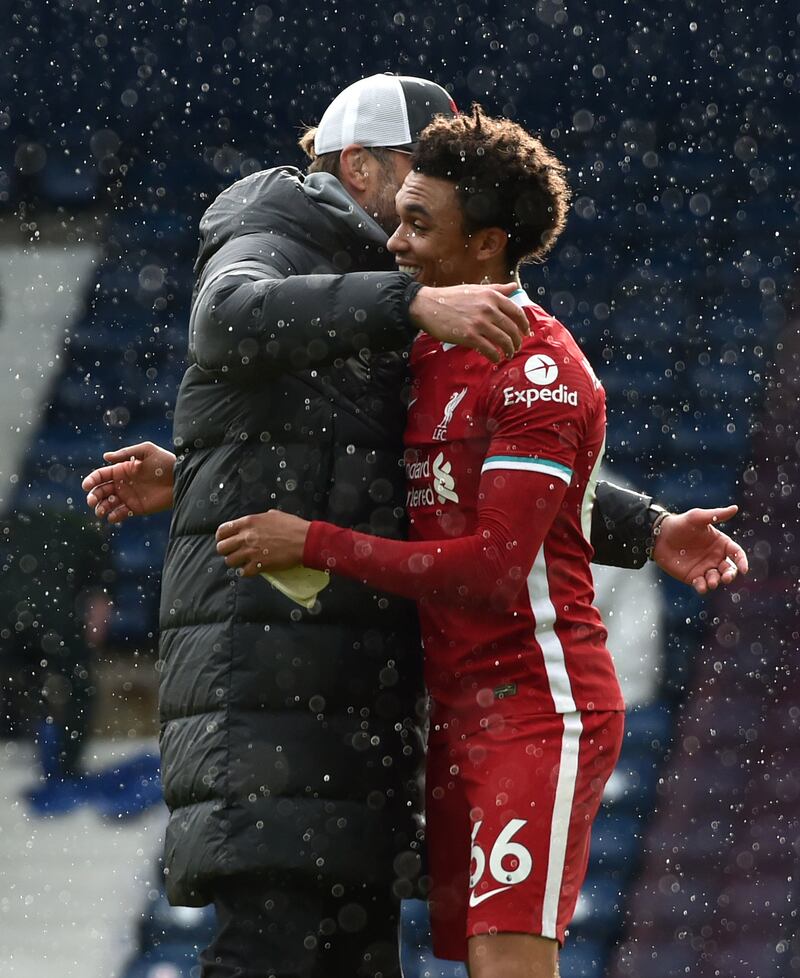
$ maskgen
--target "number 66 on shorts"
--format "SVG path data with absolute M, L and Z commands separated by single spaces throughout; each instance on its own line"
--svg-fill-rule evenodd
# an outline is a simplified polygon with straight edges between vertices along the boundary
M 470 889 L 469 906 L 474 907 L 490 897 L 523 881 L 529 876 L 533 866 L 533 859 L 530 853 L 522 844 L 512 841 L 512 837 L 526 824 L 526 820 L 515 818 L 508 822 L 498 836 L 491 849 L 489 857 L 489 870 L 494 882 L 507 884 L 497 889 L 485 891 L 479 896 L 474 891 L 479 885 L 486 869 L 486 857 L 476 838 L 484 821 L 480 820 L 474 823 L 472 834 Z
M 429 740 L 426 785 L 426 835 L 431 882 L 430 903 L 434 954 L 450 960 L 466 960 L 468 937 L 494 933 L 533 934 L 563 942 L 586 872 L 592 824 L 621 747 L 624 713 L 599 711 L 501 717 L 482 729 L 476 722 L 468 731 L 459 718 L 433 729 Z

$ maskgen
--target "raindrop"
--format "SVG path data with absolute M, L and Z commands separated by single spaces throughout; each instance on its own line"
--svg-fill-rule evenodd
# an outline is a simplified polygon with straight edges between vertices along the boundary
M 758 154 L 758 146 L 754 138 L 747 136 L 742 136 L 734 143 L 734 153 L 738 159 L 747 162 L 755 158 Z
M 705 216 L 711 209 L 711 202 L 709 197 L 704 193 L 696 193 L 690 199 L 689 204 L 689 208 L 692 214 L 696 216 Z
M 27 142 L 20 145 L 17 149 L 15 155 L 15 165 L 20 172 L 26 175 L 30 175 L 40 172 L 44 167 L 47 159 L 47 155 L 44 147 L 37 143 L 33 142 Z

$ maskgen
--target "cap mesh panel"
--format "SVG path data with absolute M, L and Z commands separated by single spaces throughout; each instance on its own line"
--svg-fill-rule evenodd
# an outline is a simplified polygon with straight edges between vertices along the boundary
M 377 75 L 359 81 L 347 88 L 335 98 L 323 115 L 318 127 L 315 139 L 315 150 L 318 155 L 339 150 L 352 143 L 368 146 L 403 146 L 411 141 L 404 93 L 399 80 L 396 76 Z

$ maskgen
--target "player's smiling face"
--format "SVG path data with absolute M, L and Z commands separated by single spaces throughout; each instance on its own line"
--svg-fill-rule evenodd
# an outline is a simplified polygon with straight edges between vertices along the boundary
M 461 204 L 454 184 L 412 171 L 406 177 L 396 197 L 396 204 L 400 225 L 389 240 L 388 247 L 394 256 L 399 268 L 412 276 L 423 285 L 438 287 L 480 282 L 486 271 L 484 263 L 479 259 L 482 234 L 470 235 L 464 229 Z

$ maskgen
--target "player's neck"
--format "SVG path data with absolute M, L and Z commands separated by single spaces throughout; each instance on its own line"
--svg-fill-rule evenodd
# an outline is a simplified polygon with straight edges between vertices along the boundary
M 482 276 L 479 281 L 479 284 L 503 283 L 517 280 L 517 275 L 515 270 L 508 269 L 503 259 L 487 263 L 482 269 Z

